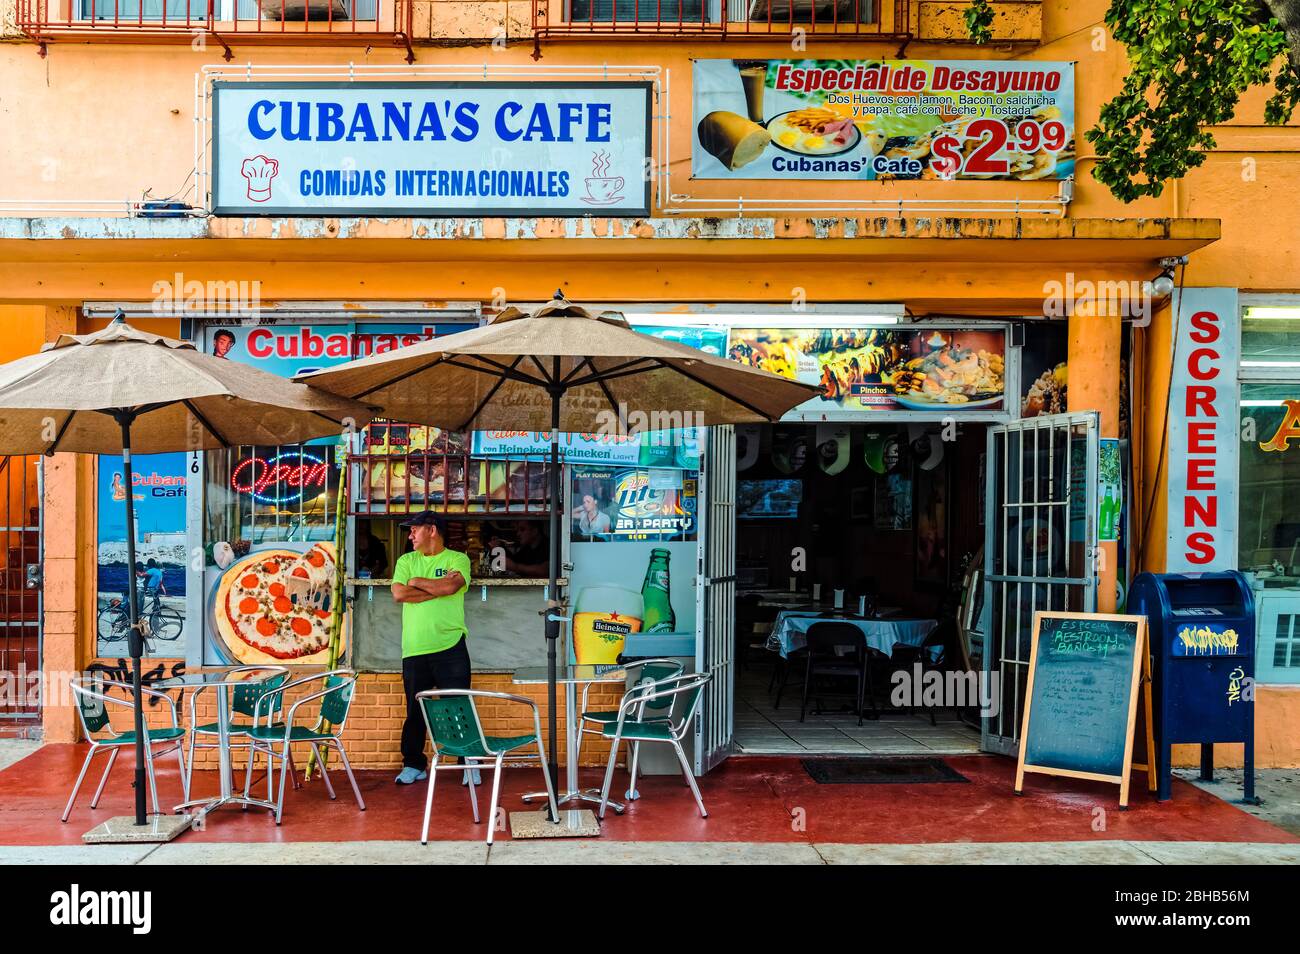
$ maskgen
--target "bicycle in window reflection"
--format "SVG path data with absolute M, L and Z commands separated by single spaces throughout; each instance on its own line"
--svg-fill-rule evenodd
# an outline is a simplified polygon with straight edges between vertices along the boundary
M 171 642 L 178 640 L 183 630 L 183 619 L 176 609 L 162 605 L 160 593 L 152 592 L 143 595 L 140 610 L 140 617 L 149 621 L 149 635 L 146 639 L 145 650 L 152 655 L 156 651 L 152 641 L 157 640 Z M 97 632 L 101 641 L 108 643 L 126 641 L 130 626 L 127 600 L 122 597 L 115 597 L 98 613 Z

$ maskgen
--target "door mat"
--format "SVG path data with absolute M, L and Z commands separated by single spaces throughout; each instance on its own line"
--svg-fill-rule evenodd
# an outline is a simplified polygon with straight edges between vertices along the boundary
M 969 783 L 970 780 L 953 769 L 940 758 L 855 757 L 851 758 L 835 758 L 801 759 L 802 765 L 810 777 L 819 784 L 908 784 L 931 783 Z

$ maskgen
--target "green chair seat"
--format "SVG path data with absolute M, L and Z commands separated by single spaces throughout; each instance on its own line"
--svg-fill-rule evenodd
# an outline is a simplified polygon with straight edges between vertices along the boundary
M 155 742 L 173 740 L 184 736 L 186 730 L 182 727 L 168 727 L 148 730 L 148 741 Z M 136 741 L 136 735 L 134 731 L 125 731 L 116 736 L 111 738 L 95 740 L 97 745 L 113 746 L 134 745 Z
M 537 737 L 532 734 L 518 736 L 504 737 L 484 736 L 489 750 L 492 755 L 509 752 L 513 750 L 536 742 Z
M 240 722 L 228 725 L 228 734 L 232 736 L 239 735 L 248 735 L 253 724 Z M 192 731 L 197 734 L 211 735 L 215 736 L 219 734 L 218 723 L 212 722 L 197 726 Z M 283 723 L 274 723 L 271 728 L 277 728 L 282 736 L 284 726 Z
M 245 733 L 252 738 L 263 741 L 282 742 L 285 735 L 285 729 L 284 724 L 268 726 L 257 726 L 249 728 Z M 318 732 L 308 727 L 295 725 L 290 732 L 290 742 L 324 741 L 334 739 L 334 735 L 329 732 Z
M 650 721 L 632 722 L 623 723 L 622 739 L 636 741 L 672 741 L 671 725 L 665 721 Z M 611 739 L 615 737 L 618 728 L 616 722 L 604 724 L 601 735 Z
M 587 721 L 605 724 L 617 723 L 618 719 L 618 710 L 599 710 L 599 711 L 582 712 L 582 719 Z M 644 721 L 650 722 L 662 720 L 653 717 Z M 661 718 L 664 721 L 668 721 L 668 717 L 666 716 Z

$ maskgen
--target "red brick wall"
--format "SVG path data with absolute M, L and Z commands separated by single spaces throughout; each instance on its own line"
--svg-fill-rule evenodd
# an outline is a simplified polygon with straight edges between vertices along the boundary
M 406 709 L 400 675 L 393 673 L 363 673 L 359 679 L 342 737 L 349 760 L 355 769 L 400 769 L 399 740 Z M 519 735 L 533 732 L 531 711 L 524 705 L 503 700 L 486 700 L 477 705 L 486 735 Z M 506 673 L 477 673 L 471 680 L 475 689 L 532 697 L 539 708 L 544 739 L 546 734 L 546 687 L 542 685 L 516 686 Z M 588 735 L 582 743 L 581 763 L 585 766 L 603 766 L 609 754 L 608 742 Z M 593 709 L 615 709 L 622 691 L 621 685 L 593 685 L 588 704 Z M 194 716 L 199 724 L 215 721 L 216 690 L 208 689 L 198 694 Z M 170 712 L 162 701 L 146 708 L 150 726 L 170 725 Z M 188 726 L 191 690 L 170 692 L 176 702 L 180 724 Z M 566 758 L 564 731 L 564 691 L 559 687 L 558 755 L 562 765 Z M 114 726 L 121 730 L 130 729 L 131 713 L 126 707 L 112 706 L 109 711 Z M 199 769 L 216 767 L 216 749 L 198 750 L 196 764 Z M 322 688 L 320 681 L 287 693 L 285 710 L 296 699 Z M 297 713 L 297 724 L 312 725 L 319 703 L 312 702 Z M 295 764 L 304 766 L 310 749 L 306 745 L 294 749 Z M 178 660 L 163 660 L 164 672 L 171 673 Z M 146 671 L 157 666 L 160 660 L 146 662 Z M 96 660 L 115 667 L 117 660 Z M 292 678 L 308 674 L 305 670 Z M 236 750 L 236 769 L 240 756 Z

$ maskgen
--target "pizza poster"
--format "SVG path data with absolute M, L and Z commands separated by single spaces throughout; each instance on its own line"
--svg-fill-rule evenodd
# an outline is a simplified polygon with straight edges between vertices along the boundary
M 137 455 L 128 479 L 121 455 L 101 455 L 98 459 L 97 496 L 97 559 L 96 656 L 119 657 L 128 655 L 128 588 L 134 576 L 140 613 L 150 621 L 151 635 L 145 647 L 146 656 L 182 658 L 185 654 L 187 534 L 186 513 L 187 469 L 185 453 Z M 132 497 L 135 521 L 135 569 L 128 564 L 125 503 L 128 492 Z
M 1003 410 L 1005 397 L 1005 333 L 999 329 L 976 330 L 873 328 L 732 328 L 728 352 L 730 359 L 795 380 L 820 386 L 822 394 L 792 409 L 782 420 L 820 422 L 854 417 L 880 411 L 964 413 Z
M 203 665 L 327 665 L 338 568 L 336 547 L 329 541 L 311 543 L 280 542 L 252 547 L 242 553 L 222 542 L 213 547 L 216 566 L 207 572 L 207 622 Z M 338 660 L 341 665 L 347 659 L 349 622 L 345 613 Z
M 693 179 L 908 180 L 1055 180 L 1073 177 L 1075 161 L 1074 64 L 1026 61 L 819 60 L 704 60 L 693 62 Z

